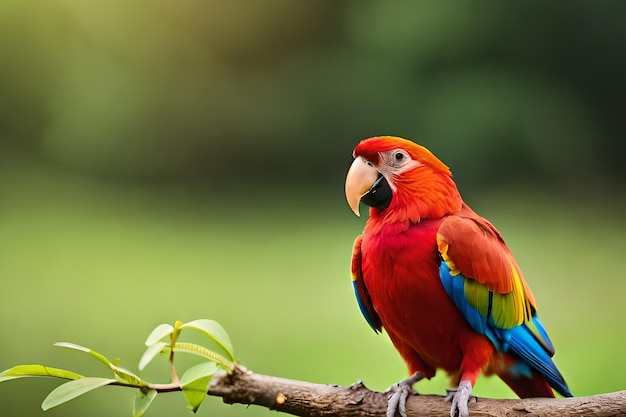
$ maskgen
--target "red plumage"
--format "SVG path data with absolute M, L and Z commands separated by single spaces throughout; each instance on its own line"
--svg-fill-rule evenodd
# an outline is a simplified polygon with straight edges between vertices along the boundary
M 424 219 L 398 234 L 397 227 L 386 227 L 378 225 L 376 221 L 370 221 L 364 232 L 361 249 L 363 278 L 374 308 L 393 343 L 407 364 L 410 373 L 422 372 L 427 379 L 434 376 L 437 368 L 441 368 L 453 375 L 455 386 L 459 381 L 461 367 L 466 374 L 462 379 L 467 379 L 474 383 L 483 368 L 495 354 L 495 350 L 487 338 L 474 332 L 444 290 L 439 277 L 439 255 L 437 251 L 436 235 L 443 219 Z
M 358 199 L 377 190 L 368 189 L 375 177 L 374 168 L 387 182 L 393 193 L 390 201 L 374 201 L 362 238 L 355 242 L 352 271 L 358 298 L 365 316 L 373 327 L 385 329 L 394 345 L 406 363 L 410 373 L 421 372 L 426 379 L 434 376 L 437 369 L 445 369 L 456 386 L 460 381 L 468 381 L 473 386 L 481 372 L 498 374 L 520 397 L 553 397 L 553 392 L 545 378 L 517 354 L 505 351 L 492 333 L 523 325 L 533 329 L 536 306 L 534 298 L 507 246 L 495 228 L 464 204 L 447 166 L 424 148 L 412 142 L 393 137 L 378 137 L 362 141 L 354 151 L 355 161 L 346 181 L 346 194 L 351 207 L 358 213 Z M 476 294 L 475 299 L 453 299 L 460 293 L 443 287 L 441 267 L 443 261 L 448 271 L 449 283 L 462 278 L 475 291 L 464 293 L 462 284 L 460 295 Z M 502 324 L 492 326 L 485 332 L 476 331 L 480 314 Z M 535 333 L 549 361 L 551 342 L 542 340 L 543 334 Z M 519 379 L 519 372 L 527 375 Z

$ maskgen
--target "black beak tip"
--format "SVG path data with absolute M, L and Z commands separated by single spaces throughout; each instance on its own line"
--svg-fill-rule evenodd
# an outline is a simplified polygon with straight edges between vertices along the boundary
M 386 209 L 389 205 L 391 201 L 392 195 L 392 191 L 386 179 L 380 174 L 379 177 L 374 183 L 370 189 L 361 197 L 361 201 L 365 204 L 369 206 L 382 210 Z

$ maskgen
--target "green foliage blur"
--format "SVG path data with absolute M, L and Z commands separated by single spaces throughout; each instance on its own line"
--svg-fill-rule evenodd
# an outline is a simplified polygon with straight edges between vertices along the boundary
M 421 142 L 451 166 L 466 201 L 501 229 L 539 301 L 540 314 L 557 348 L 556 361 L 576 396 L 626 389 L 626 368 L 622 358 L 626 258 L 624 117 L 626 106 L 626 3 L 619 1 L 430 2 L 426 1 L 175 1 L 8 0 L 0 3 L 0 324 L 2 330 L 1 370 L 21 363 L 43 363 L 92 375 L 102 369 L 51 345 L 58 341 L 71 341 L 123 359 L 120 366 L 135 371 L 147 335 L 157 324 L 205 317 L 219 321 L 231 335 L 239 362 L 258 372 L 325 383 L 349 384 L 360 378 L 372 389 L 384 390 L 407 373 L 386 336 L 375 336 L 359 314 L 349 280 L 350 245 L 365 221 L 354 217 L 343 200 L 343 179 L 358 139 L 390 133 Z M 58 381 L 33 379 L 0 384 L 0 410 L 10 416 L 130 416 L 134 392 L 108 387 L 42 414 L 39 403 Z M 180 394 L 159 395 L 146 416 L 190 415 Z M 219 399 L 207 398 L 198 415 L 270 415 L 268 410 L 222 405 Z M 512 392 L 494 378 L 482 378 L 475 389 L 478 396 L 512 397 Z M 142 373 L 147 379 L 168 381 L 167 363 L 155 361 Z M 421 392 L 443 393 L 447 379 L 440 374 L 432 381 L 416 385 Z

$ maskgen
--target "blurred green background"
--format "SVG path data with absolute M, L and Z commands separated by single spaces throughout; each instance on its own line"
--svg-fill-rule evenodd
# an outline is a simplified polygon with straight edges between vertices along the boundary
M 406 375 L 404 365 L 385 336 L 375 336 L 359 314 L 349 280 L 350 245 L 365 221 L 352 215 L 343 199 L 343 180 L 357 140 L 379 134 L 397 134 L 421 142 L 451 166 L 467 202 L 496 225 L 507 239 L 538 299 L 541 317 L 557 347 L 556 361 L 577 396 L 626 389 L 626 367 L 623 363 L 626 256 L 624 110 L 626 106 L 626 3 L 619 1 L 432 2 L 420 1 L 164 1 L 10 0 L 0 2 L 0 321 L 2 332 L 1 370 L 20 363 L 40 363 L 109 376 L 88 356 L 52 347 L 55 341 L 70 341 L 92 347 L 110 357 L 121 356 L 123 366 L 135 371 L 147 334 L 159 323 L 208 317 L 219 321 L 229 331 L 239 360 L 253 371 L 325 383 L 349 384 L 361 377 L 370 388 L 382 390 Z M 129 416 L 134 392 L 108 387 L 47 412 L 47 416 Z M 39 416 L 41 399 L 58 383 L 53 380 L 21 380 L 0 385 L 0 410 L 8 415 Z M 159 395 L 147 416 L 190 415 L 180 394 Z M 208 398 L 198 415 L 270 415 L 268 410 L 222 405 L 220 399 Z M 510 397 L 513 393 L 495 378 L 482 378 L 474 391 L 481 396 Z M 447 379 L 440 374 L 433 381 L 417 384 L 421 392 L 443 393 Z M 150 365 L 143 375 L 166 382 L 165 361 Z

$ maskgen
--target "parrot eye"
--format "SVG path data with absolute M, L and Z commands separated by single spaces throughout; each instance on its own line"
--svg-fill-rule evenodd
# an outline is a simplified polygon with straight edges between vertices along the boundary
M 387 162 L 390 166 L 398 168 L 405 166 L 409 162 L 412 160 L 406 151 L 401 149 L 397 149 L 392 151 L 387 154 Z
M 399 148 L 391 150 L 380 154 L 382 162 L 379 166 L 385 167 L 386 165 L 389 174 L 395 175 L 410 169 L 415 166 L 420 165 L 417 161 L 413 160 L 409 154 L 406 150 Z

